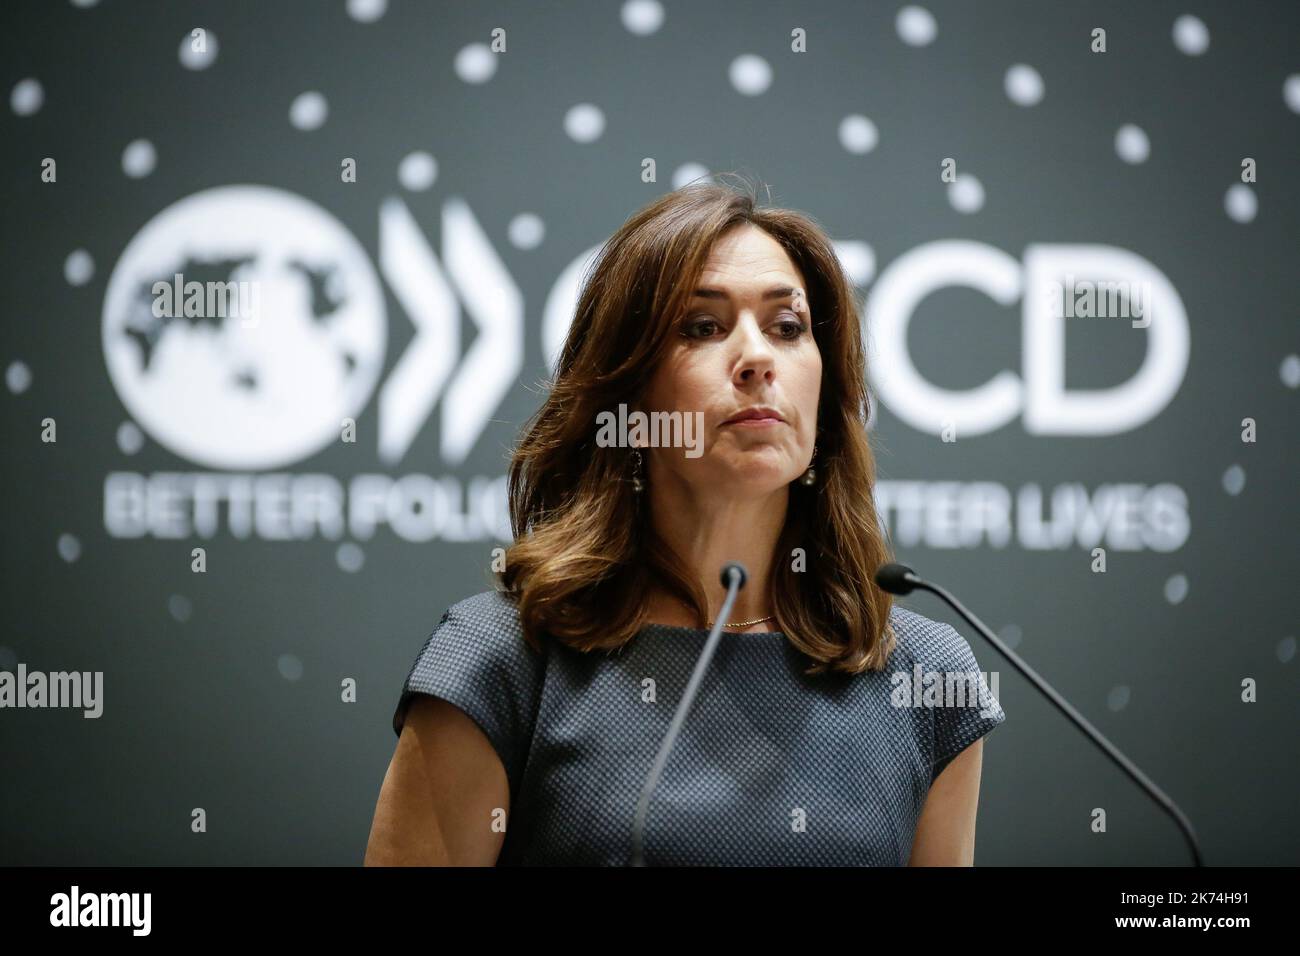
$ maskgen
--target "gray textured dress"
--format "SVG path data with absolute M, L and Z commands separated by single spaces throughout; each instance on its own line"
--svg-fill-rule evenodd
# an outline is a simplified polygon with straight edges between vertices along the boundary
M 647 865 L 906 865 L 918 817 L 933 779 L 958 753 L 1006 719 L 983 678 L 975 677 L 979 692 L 924 700 L 925 674 L 979 674 L 969 643 L 951 627 L 895 605 L 891 617 L 899 641 L 884 672 L 806 677 L 802 657 L 780 633 L 724 633 L 649 805 L 644 844 Z M 473 719 L 496 749 L 509 779 L 511 806 L 499 865 L 627 865 L 630 857 L 630 833 L 640 791 L 709 632 L 651 623 L 618 652 L 583 654 L 552 641 L 541 656 L 525 645 L 515 605 L 505 594 L 488 590 L 452 605 L 428 637 L 405 682 L 392 724 L 399 735 L 412 694 L 445 698 Z

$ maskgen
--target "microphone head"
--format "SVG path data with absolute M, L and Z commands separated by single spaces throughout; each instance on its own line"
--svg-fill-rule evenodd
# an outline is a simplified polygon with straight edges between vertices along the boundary
M 898 595 L 904 595 L 910 593 L 919 581 L 912 569 L 908 566 L 900 563 L 891 563 L 881 566 L 877 571 L 874 579 L 876 584 L 884 591 Z
M 747 573 L 743 565 L 738 562 L 732 561 L 725 564 L 722 570 L 721 577 L 721 582 L 724 588 L 729 588 L 734 574 L 738 580 L 738 585 L 737 590 L 742 589 L 747 581 Z

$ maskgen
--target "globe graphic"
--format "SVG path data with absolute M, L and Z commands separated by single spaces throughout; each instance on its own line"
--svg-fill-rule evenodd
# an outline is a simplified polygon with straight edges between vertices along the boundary
M 205 190 L 173 203 L 148 222 L 130 242 L 114 267 L 105 295 L 102 324 L 104 356 L 112 383 L 131 416 L 162 446 L 202 466 L 225 469 L 268 469 L 298 461 L 341 439 L 345 419 L 355 419 L 370 398 L 385 360 L 387 323 L 381 286 L 365 250 L 339 221 L 318 206 L 288 191 L 253 185 L 234 185 Z

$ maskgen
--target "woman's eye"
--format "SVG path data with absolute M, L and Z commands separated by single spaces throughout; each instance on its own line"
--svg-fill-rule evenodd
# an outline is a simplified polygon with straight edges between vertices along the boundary
M 704 317 L 689 320 L 685 325 L 683 333 L 690 337 L 707 337 L 708 333 L 707 331 L 701 334 L 700 330 L 712 327 L 716 327 L 718 323 L 715 319 Z
M 706 316 L 701 316 L 690 319 L 683 323 L 683 335 L 690 338 L 709 338 L 719 330 L 720 324 L 716 319 Z M 787 313 L 785 317 L 774 325 L 780 330 L 778 337 L 784 340 L 795 340 L 802 336 L 809 328 L 808 324 L 797 316 Z
M 795 339 L 801 336 L 808 328 L 807 324 L 803 321 L 794 316 L 790 317 L 779 323 L 783 338 L 790 339 Z

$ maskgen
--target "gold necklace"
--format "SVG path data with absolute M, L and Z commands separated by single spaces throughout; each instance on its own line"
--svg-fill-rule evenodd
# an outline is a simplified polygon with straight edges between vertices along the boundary
M 732 623 L 724 625 L 724 627 L 740 628 L 747 627 L 773 620 L 775 616 L 771 615 L 753 621 Z M 691 610 L 695 610 L 679 598 L 677 602 Z M 714 622 L 710 621 L 706 623 L 706 628 L 711 628 Z
M 746 622 L 730 623 L 723 625 L 725 627 L 739 628 L 752 626 L 756 624 L 773 620 L 774 616 L 770 615 L 753 621 Z M 714 622 L 710 621 L 705 626 L 711 628 Z

